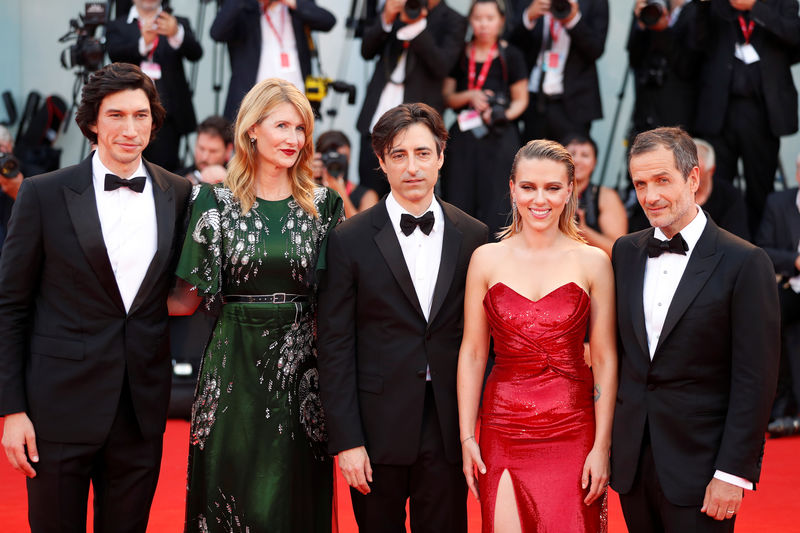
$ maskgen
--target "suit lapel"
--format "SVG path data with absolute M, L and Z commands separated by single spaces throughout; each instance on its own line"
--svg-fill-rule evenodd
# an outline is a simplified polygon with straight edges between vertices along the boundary
M 716 246 L 719 229 L 706 213 L 707 224 L 692 254 L 669 307 L 654 355 L 654 360 L 659 354 L 659 349 L 702 288 L 708 280 L 724 254 L 716 252 Z
M 92 179 L 92 154 L 77 166 L 73 181 L 64 187 L 65 202 L 75 233 L 85 257 L 96 275 L 101 285 L 107 292 L 115 304 L 123 313 L 125 309 L 113 271 L 103 237 Z
M 391 223 L 386 207 L 384 198 L 372 211 L 373 225 L 379 229 L 375 236 L 374 240 L 402 291 L 420 315 L 424 317 L 412 280 L 395 231 Z
M 175 223 L 174 190 L 165 177 L 148 162 L 144 161 L 145 168 L 152 179 L 157 231 L 157 249 L 131 306 L 129 313 L 132 314 L 145 300 L 162 275 L 165 264 L 169 257 Z
M 642 352 L 649 358 L 649 352 L 646 329 L 643 302 L 643 293 L 644 275 L 646 267 L 647 257 L 647 249 L 646 244 L 649 239 L 653 235 L 654 231 L 652 228 L 648 231 L 643 233 L 635 243 L 636 249 L 636 253 L 630 266 L 629 275 L 625 278 L 630 281 L 624 285 L 627 287 L 629 307 L 633 324 L 633 329 Z
M 439 270 L 434 290 L 428 323 L 432 323 L 443 304 L 453 280 L 463 236 L 461 232 L 453 221 L 451 206 L 443 202 L 437 198 L 444 214 L 444 231 L 441 256 Z

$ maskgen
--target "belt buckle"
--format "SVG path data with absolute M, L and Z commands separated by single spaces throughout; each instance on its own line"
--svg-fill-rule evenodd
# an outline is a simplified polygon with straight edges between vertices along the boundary
M 273 296 L 273 303 L 276 304 L 286 303 L 286 293 L 274 293 Z

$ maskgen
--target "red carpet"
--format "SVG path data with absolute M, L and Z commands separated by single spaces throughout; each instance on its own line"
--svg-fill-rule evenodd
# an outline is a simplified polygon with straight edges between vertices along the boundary
M 800 520 L 796 515 L 797 503 L 800 499 L 800 437 L 767 440 L 767 445 L 761 482 L 757 491 L 746 495 L 736 529 L 738 533 L 800 533 Z M 180 533 L 183 523 L 186 465 L 188 445 L 188 422 L 174 420 L 169 422 L 165 438 L 164 457 L 159 485 L 155 497 L 148 533 Z M 27 531 L 27 509 L 24 478 L 10 467 L 3 457 L 0 467 L 0 530 L 9 533 L 19 533 Z M 337 480 L 340 533 L 355 533 L 356 529 L 350 505 L 349 494 L 340 475 Z M 612 493 L 609 506 L 610 533 L 623 533 L 627 531 L 624 524 L 616 495 Z M 480 529 L 480 518 L 478 505 L 470 495 L 469 505 L 470 533 L 478 533 Z

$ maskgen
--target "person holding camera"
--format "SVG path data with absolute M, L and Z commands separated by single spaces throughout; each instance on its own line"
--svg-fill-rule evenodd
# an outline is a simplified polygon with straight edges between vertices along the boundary
M 351 150 L 350 141 L 343 132 L 336 130 L 330 130 L 321 134 L 316 143 L 316 149 L 312 163 L 312 170 L 313 178 L 321 185 L 329 187 L 337 192 L 343 200 L 345 216 L 349 218 L 360 212 L 369 208 L 378 203 L 379 199 L 375 191 L 360 184 L 355 184 L 348 180 L 348 173 Z
M 372 150 L 371 132 L 380 117 L 387 111 L 402 103 L 425 102 L 441 114 L 445 107 L 442 89 L 444 79 L 456 63 L 463 47 L 467 24 L 466 19 L 446 4 L 444 0 L 386 0 L 382 12 L 365 28 L 362 40 L 361 55 L 366 61 L 379 57 L 373 75 L 367 87 L 364 103 L 357 121 L 357 128 L 361 135 L 359 166 L 360 184 L 375 190 L 380 198 L 389 192 L 389 185 L 379 169 L 378 159 Z
M 716 152 L 716 177 L 732 182 L 738 171 L 738 160 L 742 160 L 746 188 L 745 197 L 751 234 L 756 234 L 768 194 L 773 191 L 781 136 L 798 132 L 798 95 L 790 70 L 800 48 L 800 19 L 797 0 L 702 0 L 698 2 L 695 29 L 691 34 L 696 48 L 704 50 L 706 59 L 700 73 L 696 131 L 713 145 Z
M 20 164 L 13 154 L 13 140 L 9 130 L 0 124 L 0 255 L 2 252 L 2 248 L 7 231 L 8 224 L 15 199 L 24 177 L 19 168 Z
M 257 82 L 274 77 L 285 79 L 293 84 L 301 91 L 305 92 L 305 78 L 311 73 L 311 52 L 306 30 L 327 32 L 336 24 L 335 16 L 329 11 L 317 5 L 314 0 L 224 0 L 209 31 L 214 41 L 227 43 L 231 66 L 231 75 L 224 112 L 224 116 L 231 122 L 235 120 L 238 107 L 243 97 Z
M 162 104 L 168 113 L 157 138 L 149 144 L 144 154 L 147 159 L 171 171 L 175 171 L 179 165 L 178 155 L 181 137 L 195 130 L 197 123 L 192 101 L 192 95 L 183 66 L 184 59 L 194 62 L 199 61 L 203 53 L 202 48 L 191 29 L 188 18 L 173 16 L 167 9 L 162 9 L 162 0 L 134 0 L 126 19 L 117 19 L 108 23 L 105 36 L 108 55 L 111 62 L 125 62 L 137 65 L 154 81 Z
M 690 23 L 694 20 L 697 3 L 683 0 L 635 0 L 634 14 L 627 45 L 630 66 L 634 74 L 635 94 L 631 140 L 640 132 L 662 126 L 680 126 L 689 131 L 693 131 L 697 99 L 697 83 L 702 55 L 691 49 L 688 37 Z
M 499 38 L 504 26 L 504 9 L 497 0 L 475 0 L 470 9 L 468 18 L 474 37 L 466 46 L 458 62 L 445 80 L 443 91 L 446 105 L 456 111 L 459 120 L 451 127 L 447 158 L 442 173 L 442 194 L 445 199 L 486 224 L 493 238 L 507 222 L 508 205 L 506 201 L 511 164 L 520 145 L 519 131 L 514 122 L 522 113 L 528 104 L 527 73 L 523 55 L 519 50 Z
M 608 29 L 608 0 L 532 0 L 512 28 L 510 41 L 523 51 L 530 75 L 528 85 L 530 104 L 522 117 L 524 126 L 523 142 L 539 138 L 562 139 L 572 132 L 588 136 L 592 121 L 602 117 L 602 110 L 598 77 L 595 63 L 603 53 Z
M 194 186 L 203 183 L 211 184 L 220 183 L 225 179 L 227 172 L 226 166 L 232 155 L 234 146 L 233 139 L 233 131 L 231 123 L 222 116 L 212 115 L 203 120 L 197 129 L 197 137 L 194 149 L 194 165 L 175 171 L 179 175 L 185 176 Z

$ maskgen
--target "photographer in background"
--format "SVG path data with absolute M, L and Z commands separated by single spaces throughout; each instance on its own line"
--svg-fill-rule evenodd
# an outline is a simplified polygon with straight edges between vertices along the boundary
M 316 4 L 313 0 L 224 0 L 209 31 L 215 41 L 227 43 L 231 66 L 231 75 L 225 107 L 224 116 L 233 123 L 242 98 L 257 82 L 273 77 L 282 78 L 292 83 L 300 90 L 305 92 L 305 78 L 311 73 L 311 55 L 306 29 L 327 32 L 335 25 L 336 19 L 332 13 Z
M 510 41 L 523 51 L 530 75 L 528 86 L 530 103 L 522 118 L 524 124 L 523 143 L 535 138 L 561 139 L 572 133 L 580 133 L 588 137 L 592 121 L 603 117 L 596 63 L 604 51 L 608 25 L 608 0 L 532 0 L 519 19 L 513 22 Z
M 183 58 L 196 62 L 202 57 L 203 49 L 192 32 L 188 19 L 174 16 L 162 8 L 162 0 L 134 0 L 126 20 L 119 18 L 108 23 L 105 36 L 107 53 L 111 61 L 131 63 L 141 67 L 142 71 L 154 81 L 161 101 L 167 113 L 165 121 L 157 136 L 144 152 L 144 157 L 170 171 L 175 171 L 179 164 L 178 155 L 181 137 L 195 130 L 197 124 L 191 93 L 183 67 Z
M 11 211 L 19 189 L 22 183 L 24 177 L 19 168 L 20 162 L 14 157 L 13 152 L 14 145 L 12 137 L 8 129 L 0 124 L 0 255 L 2 252 L 2 247 L 5 239 L 8 223 L 11 215 Z
M 773 190 L 781 137 L 798 131 L 798 95 L 790 70 L 800 44 L 800 19 L 797 0 L 711 0 L 697 2 L 696 31 L 692 32 L 693 47 L 704 50 L 707 58 L 700 72 L 696 131 L 714 145 L 716 153 L 716 178 L 732 181 L 737 174 L 738 160 L 742 159 L 746 189 L 745 197 L 751 234 L 755 234 L 761 219 L 767 195 Z
M 442 171 L 442 194 L 444 199 L 487 225 L 492 240 L 507 223 L 509 209 L 508 184 L 512 163 L 520 144 L 519 131 L 514 121 L 522 114 L 528 104 L 527 71 L 522 53 L 516 48 L 499 39 L 504 26 L 504 11 L 498 0 L 475 0 L 469 12 L 469 22 L 474 35 L 445 81 L 443 90 L 446 104 L 457 113 L 458 119 L 450 129 L 445 162 Z
M 454 66 L 464 45 L 466 19 L 448 6 L 444 0 L 386 0 L 381 13 L 365 28 L 362 40 L 361 55 L 367 61 L 379 56 L 372 78 L 367 87 L 364 103 L 357 122 L 357 128 L 361 135 L 359 167 L 360 183 L 376 191 L 380 198 L 389 192 L 389 185 L 379 167 L 378 160 L 372 149 L 371 140 L 372 129 L 384 112 L 400 104 L 418 102 L 428 104 L 441 114 L 445 106 L 442 89 L 444 79 Z
M 689 45 L 689 25 L 694 21 L 697 2 L 681 0 L 635 0 L 634 14 L 627 45 L 630 66 L 634 75 L 635 96 L 631 140 L 640 132 L 663 126 L 680 126 L 689 132 L 693 131 L 697 99 L 697 81 L 702 55 L 691 49 Z
M 316 143 L 316 149 L 312 163 L 313 178 L 322 185 L 329 187 L 337 192 L 343 200 L 345 215 L 348 218 L 377 204 L 379 199 L 375 191 L 360 184 L 356 185 L 348 180 L 348 168 L 350 160 L 351 150 L 350 141 L 342 131 L 330 130 L 321 134 Z
M 226 166 L 233 153 L 233 132 L 231 124 L 224 117 L 213 115 L 203 120 L 197 129 L 197 137 L 194 149 L 194 165 L 175 171 L 179 175 L 184 176 L 195 185 L 202 183 L 216 184 L 223 181 L 227 173 Z

